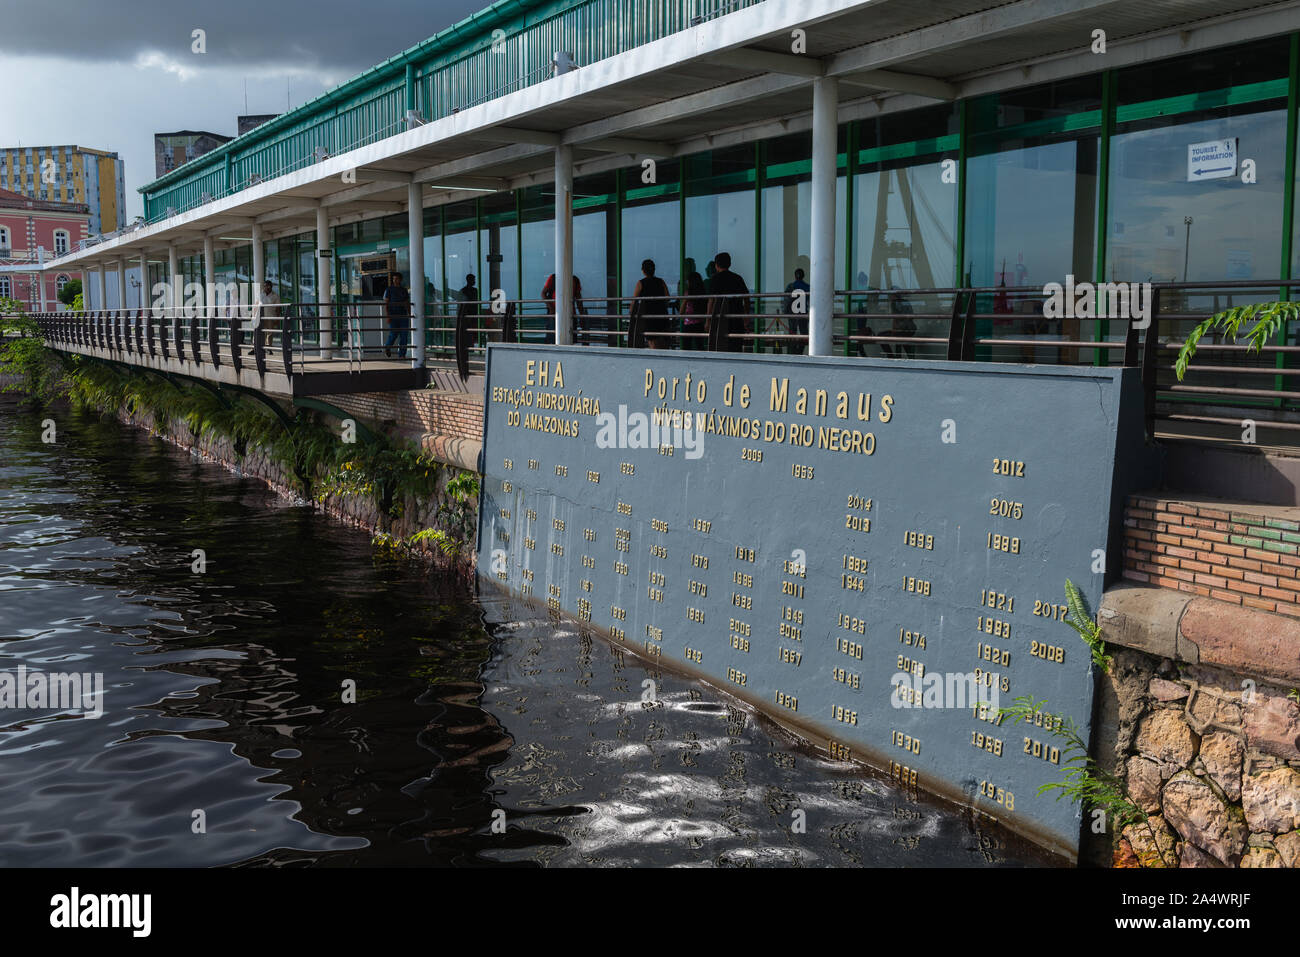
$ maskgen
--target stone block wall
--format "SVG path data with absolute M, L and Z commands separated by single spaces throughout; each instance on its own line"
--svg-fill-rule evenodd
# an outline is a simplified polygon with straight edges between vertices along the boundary
M 1113 658 L 1111 672 L 1102 678 L 1094 755 L 1120 778 L 1129 796 L 1148 817 L 1113 836 L 1113 862 L 1118 866 L 1181 867 L 1300 867 L 1300 690 L 1300 621 L 1157 588 L 1121 587 L 1108 592 L 1098 618 Z

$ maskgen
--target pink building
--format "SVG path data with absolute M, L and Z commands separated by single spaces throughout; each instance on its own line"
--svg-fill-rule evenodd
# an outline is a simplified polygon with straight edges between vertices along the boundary
M 46 261 L 75 248 L 88 235 L 90 212 L 86 205 L 33 199 L 5 189 L 0 189 L 0 298 L 11 298 L 22 302 L 29 311 L 37 311 L 43 306 L 48 311 L 65 308 L 57 299 L 58 290 L 71 279 L 84 279 L 79 271 L 58 272 L 50 271 L 45 274 L 43 295 L 35 265 L 42 259 L 39 250 L 43 249 Z

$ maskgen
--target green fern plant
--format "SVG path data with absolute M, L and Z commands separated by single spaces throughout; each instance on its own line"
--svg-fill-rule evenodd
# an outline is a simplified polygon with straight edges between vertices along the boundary
M 1054 793 L 1057 801 L 1066 798 L 1080 805 L 1084 812 L 1101 810 L 1113 824 L 1113 832 L 1118 833 L 1133 824 L 1144 824 L 1150 832 L 1153 844 L 1159 852 L 1160 844 L 1147 815 L 1131 797 L 1118 777 L 1105 769 L 1093 759 L 1076 723 L 1068 716 L 1052 716 L 1057 719 L 1043 724 L 1051 735 L 1061 742 L 1062 762 L 1066 769 L 1064 781 L 1047 782 L 1036 789 L 1039 796 Z M 1042 715 L 1049 714 L 1047 699 L 1035 700 L 1031 694 L 1014 698 L 1013 705 L 998 709 L 1001 718 L 1010 718 L 1015 725 L 1025 722 L 1040 724 Z M 1167 867 L 1171 864 L 1160 852 Z
M 1064 622 L 1077 633 L 1089 648 L 1093 664 L 1104 673 L 1109 673 L 1113 660 L 1107 654 L 1101 628 L 1087 608 L 1086 602 L 1078 587 L 1068 578 L 1065 584 L 1068 616 Z
M 1220 312 L 1202 321 L 1189 334 L 1181 347 L 1175 363 L 1175 370 L 1178 380 L 1182 381 L 1201 338 L 1213 329 L 1221 329 L 1226 340 L 1236 341 L 1244 324 L 1254 320 L 1254 326 L 1244 335 L 1250 349 L 1258 353 L 1287 322 L 1300 318 L 1300 302 L 1264 302 L 1234 307 Z
M 1055 792 L 1056 800 L 1066 798 L 1079 804 L 1085 812 L 1101 810 L 1113 824 L 1113 832 L 1118 833 L 1130 825 L 1144 824 L 1165 866 L 1173 864 L 1165 858 L 1160 843 L 1147 815 L 1130 795 L 1121 780 L 1094 760 L 1076 722 L 1067 715 L 1053 715 L 1054 720 L 1043 722 L 1041 716 L 1049 714 L 1046 699 L 1035 700 L 1031 694 L 1014 698 L 1013 706 L 998 709 L 1000 718 L 1011 718 L 1013 725 L 1028 721 L 1043 727 L 1061 743 L 1062 762 L 1066 769 L 1064 780 L 1044 783 L 1036 793 L 1043 795 Z M 1067 578 L 1065 585 L 1067 604 L 1066 624 L 1079 635 L 1089 649 L 1092 663 L 1104 673 L 1109 673 L 1114 660 L 1107 655 L 1101 628 L 1089 611 L 1083 595 L 1073 582 Z

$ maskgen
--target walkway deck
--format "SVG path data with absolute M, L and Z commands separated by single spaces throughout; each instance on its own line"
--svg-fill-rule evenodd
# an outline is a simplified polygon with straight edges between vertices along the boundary
M 331 356 L 322 355 L 318 344 L 302 342 L 293 332 L 271 331 L 271 344 L 224 319 L 201 327 L 197 320 L 163 320 L 116 322 L 100 314 L 74 318 L 65 313 L 37 315 L 36 319 L 47 344 L 54 349 L 154 371 L 258 392 L 270 397 L 289 400 L 313 396 L 420 389 L 428 384 L 432 373 L 446 389 L 448 381 L 456 381 L 453 363 L 438 362 L 434 367 L 414 367 L 411 361 L 394 358 L 360 358 L 354 350 L 336 349 Z

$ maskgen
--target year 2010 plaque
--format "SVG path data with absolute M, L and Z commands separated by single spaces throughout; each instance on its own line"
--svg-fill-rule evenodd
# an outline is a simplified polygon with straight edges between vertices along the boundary
M 644 656 L 701 676 L 827 744 L 834 756 L 873 763 L 901 781 L 979 808 L 1062 854 L 1077 855 L 1081 810 L 1038 787 L 1065 778 L 1066 758 L 1056 724 L 1067 716 L 1089 737 L 1093 692 L 1089 650 L 1065 623 L 1065 580 L 1074 580 L 1095 610 L 1103 590 L 1107 560 L 1118 566 L 1118 508 L 1141 459 L 1140 393 L 1134 370 L 860 359 L 709 355 L 649 350 L 492 345 L 488 359 L 478 561 L 481 579 L 588 624 Z M 1034 719 L 1014 725 L 997 711 L 1023 695 L 1048 704 Z

